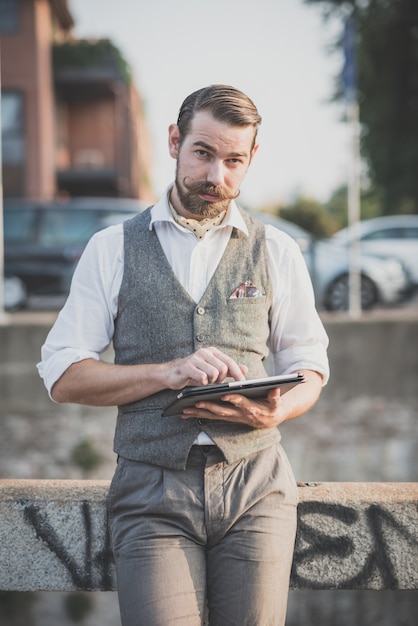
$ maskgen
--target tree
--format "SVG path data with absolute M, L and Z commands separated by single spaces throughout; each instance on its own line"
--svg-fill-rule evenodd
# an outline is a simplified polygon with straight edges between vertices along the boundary
M 361 138 L 361 151 L 367 165 L 371 186 L 376 188 L 381 199 L 381 214 L 418 213 L 418 0 L 304 0 L 311 4 L 323 4 L 325 16 L 335 14 L 345 18 L 352 15 L 356 23 L 357 89 L 362 129 Z M 344 98 L 342 70 L 337 82 L 335 98 L 340 99 Z M 336 45 L 342 47 L 342 36 Z
M 278 216 L 294 223 L 300 226 L 317 237 L 321 238 L 329 236 L 336 230 L 332 221 L 320 203 L 312 199 L 304 197 L 299 197 L 292 205 L 281 206 L 277 211 Z
M 324 208 L 330 219 L 329 225 L 332 230 L 331 234 L 343 228 L 348 225 L 348 195 L 347 186 L 341 186 L 333 192 L 329 200 L 325 203 Z M 361 195 L 361 219 L 369 219 L 380 216 L 381 212 L 380 209 L 382 205 L 381 193 L 378 192 L 377 188 L 372 186 L 367 189 L 362 190 Z

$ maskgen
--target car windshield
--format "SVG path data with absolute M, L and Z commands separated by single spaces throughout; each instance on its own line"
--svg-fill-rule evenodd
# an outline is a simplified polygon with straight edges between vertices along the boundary
M 49 246 L 70 245 L 85 244 L 90 237 L 97 231 L 98 227 L 97 216 L 94 211 L 82 210 L 72 208 L 67 210 L 61 209 L 59 211 L 53 209 L 45 211 L 43 225 L 40 235 L 39 241 L 40 245 Z
M 4 238 L 5 242 L 12 244 L 26 243 L 33 242 L 35 237 L 35 225 L 36 213 L 29 208 L 20 211 L 6 210 L 4 213 Z
M 391 228 L 386 228 L 370 232 L 363 237 L 363 240 L 368 241 L 368 240 L 393 239 L 414 239 L 418 238 L 418 228 L 408 227 L 395 227 Z

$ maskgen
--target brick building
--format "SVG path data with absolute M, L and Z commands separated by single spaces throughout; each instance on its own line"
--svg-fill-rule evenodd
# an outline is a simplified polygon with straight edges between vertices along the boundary
M 5 197 L 24 197 L 34 199 L 50 199 L 57 196 L 75 196 L 82 195 L 128 197 L 152 200 L 150 176 L 150 145 L 140 97 L 133 83 L 129 67 L 116 47 L 108 40 L 88 41 L 75 39 L 72 33 L 74 23 L 66 0 L 0 0 L 0 40 L 1 62 L 3 190 Z

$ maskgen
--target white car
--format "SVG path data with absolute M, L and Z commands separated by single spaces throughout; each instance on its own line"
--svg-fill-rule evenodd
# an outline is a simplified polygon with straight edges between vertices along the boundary
M 330 239 L 339 245 L 349 245 L 353 240 L 357 231 L 359 236 L 360 248 L 363 253 L 394 257 L 400 259 L 409 273 L 413 284 L 418 288 L 418 215 L 398 215 L 394 216 L 384 216 L 358 222 L 358 229 L 349 227 L 339 231 Z
M 12 276 L 5 276 L 2 287 L 3 288 L 4 308 L 8 311 L 13 311 L 21 309 L 24 305 L 27 297 L 26 290 L 22 282 L 18 277 Z
M 264 223 L 271 224 L 289 235 L 296 240 L 300 247 L 306 262 L 314 288 L 317 306 L 332 311 L 344 311 L 348 309 L 349 303 L 349 255 L 346 247 L 335 243 L 330 240 L 318 240 L 311 234 L 295 224 L 268 214 L 255 212 L 251 214 Z M 410 280 L 401 262 L 394 258 L 383 258 L 363 253 L 360 258 L 359 269 L 361 277 L 361 303 L 363 309 L 369 309 L 378 304 L 393 305 L 403 300 L 410 288 Z

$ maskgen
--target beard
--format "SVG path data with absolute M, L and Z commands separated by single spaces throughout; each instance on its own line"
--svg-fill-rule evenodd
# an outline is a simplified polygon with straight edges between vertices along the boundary
M 183 207 L 191 214 L 204 218 L 214 218 L 228 208 L 231 201 L 239 196 L 240 192 L 232 193 L 227 190 L 221 185 L 213 185 L 212 183 L 203 181 L 187 182 L 187 176 L 180 181 L 178 166 L 176 172 L 175 184 L 180 201 Z M 217 200 L 212 202 L 204 200 L 199 196 L 207 194 L 216 195 Z

